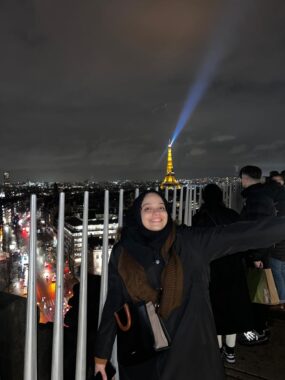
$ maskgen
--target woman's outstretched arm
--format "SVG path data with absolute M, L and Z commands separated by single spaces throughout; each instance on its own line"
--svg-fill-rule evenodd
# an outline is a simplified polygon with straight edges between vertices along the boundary
M 194 229 L 195 240 L 202 250 L 208 261 L 211 261 L 227 255 L 249 250 L 269 247 L 285 238 L 285 217 L 266 217 L 261 220 L 247 222 L 239 222 L 224 226 L 209 228 L 200 228 Z

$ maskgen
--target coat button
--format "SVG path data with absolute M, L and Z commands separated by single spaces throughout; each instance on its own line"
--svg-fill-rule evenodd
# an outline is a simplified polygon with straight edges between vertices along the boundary
M 160 264 L 160 260 L 158 258 L 156 261 L 155 259 L 155 264 L 158 264 L 156 265 Z

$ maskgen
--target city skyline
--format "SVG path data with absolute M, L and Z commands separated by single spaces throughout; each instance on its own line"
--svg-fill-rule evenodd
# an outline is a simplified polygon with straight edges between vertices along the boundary
M 280 0 L 271 3 L 265 0 L 240 2 L 239 8 L 224 0 L 198 2 L 185 0 L 173 1 L 140 1 L 136 0 L 79 2 L 58 1 L 52 0 L 47 4 L 40 2 L 5 0 L 0 4 L 0 38 L 1 44 L 0 79 L 1 171 L 9 171 L 14 181 L 82 181 L 87 179 L 98 181 L 128 178 L 132 180 L 157 179 L 165 177 L 166 156 L 161 157 L 173 133 L 189 92 L 193 87 L 213 41 L 213 35 L 221 27 L 226 37 L 216 41 L 215 52 L 223 51 L 202 97 L 173 145 L 174 170 L 177 178 L 196 178 L 210 176 L 231 176 L 236 174 L 239 167 L 248 164 L 260 165 L 265 174 L 274 169 L 285 170 L 284 153 L 285 141 L 284 122 L 285 76 L 284 72 L 285 4 Z M 210 60 L 207 64 L 213 67 L 215 63 Z

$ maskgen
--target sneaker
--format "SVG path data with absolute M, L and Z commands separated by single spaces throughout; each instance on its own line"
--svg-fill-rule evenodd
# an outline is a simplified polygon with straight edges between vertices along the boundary
M 230 364 L 234 364 L 236 361 L 235 348 L 233 347 L 234 348 L 226 346 L 224 348 L 224 358 L 226 362 Z
M 266 331 L 264 331 L 260 334 L 255 330 L 251 330 L 253 331 L 248 331 L 243 333 L 239 335 L 238 340 L 239 343 L 243 345 L 256 345 L 264 343 L 268 341 L 269 339 L 268 334 L 266 334 Z

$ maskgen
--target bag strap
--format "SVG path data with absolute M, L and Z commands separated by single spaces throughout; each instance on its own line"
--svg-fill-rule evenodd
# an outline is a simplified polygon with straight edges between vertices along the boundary
M 129 306 L 126 302 L 123 306 L 123 308 L 125 312 L 127 319 L 127 321 L 125 325 L 121 322 L 120 318 L 117 312 L 114 313 L 115 318 L 119 328 L 123 331 L 126 332 L 130 329 L 131 325 L 131 316 Z

